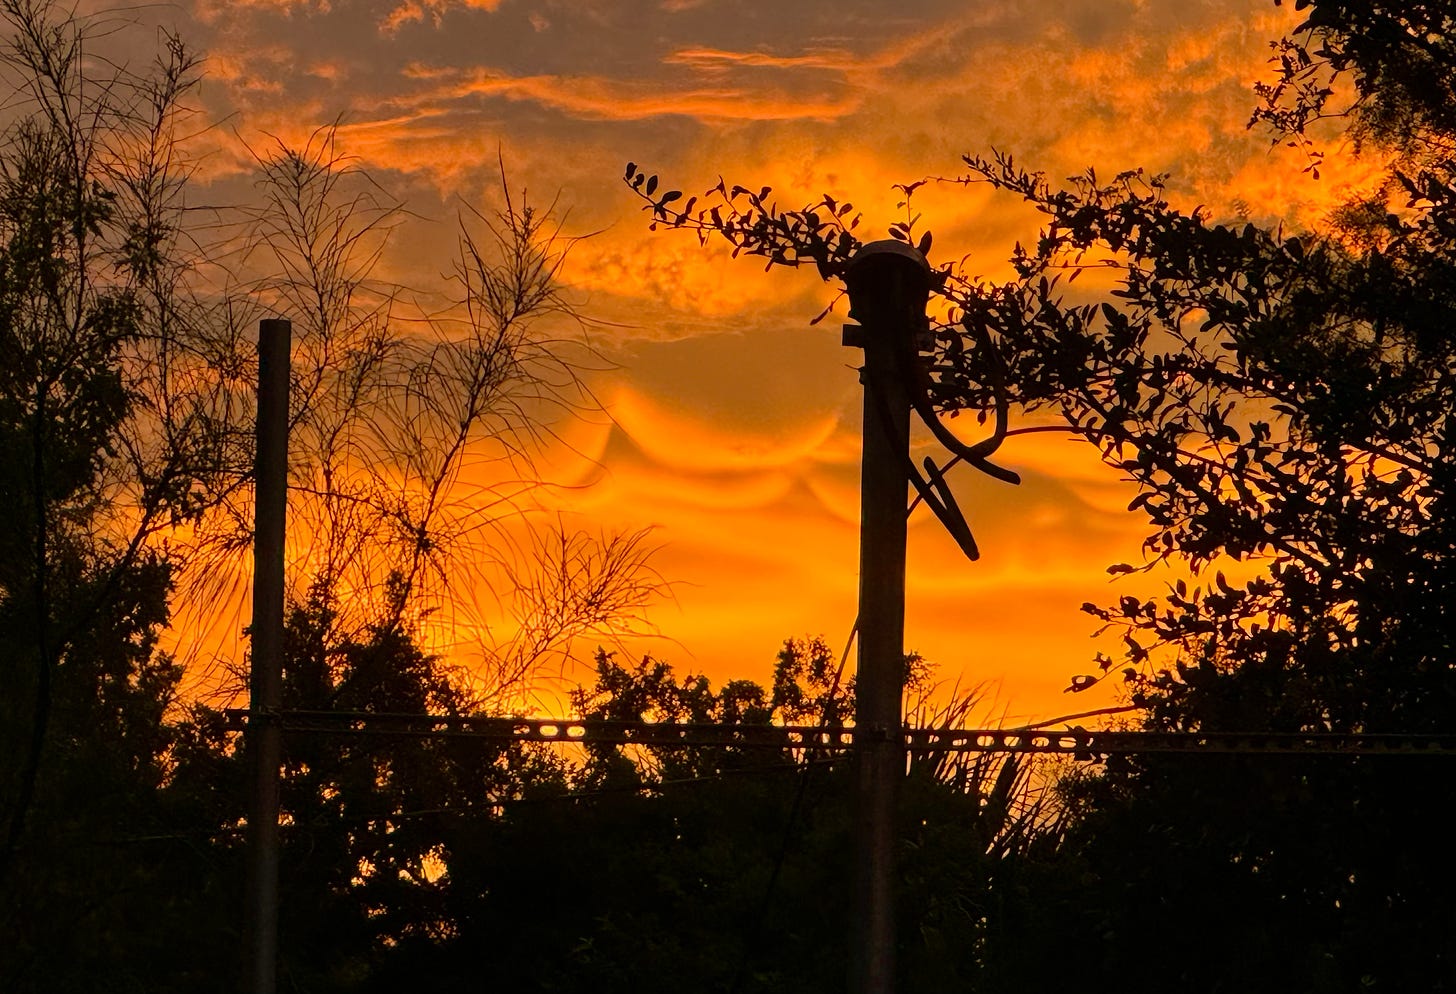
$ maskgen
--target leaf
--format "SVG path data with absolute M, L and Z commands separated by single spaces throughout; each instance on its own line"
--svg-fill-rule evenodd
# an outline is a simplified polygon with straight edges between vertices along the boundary
M 654 193 L 658 185 L 658 177 L 653 174 L 646 182 L 645 192 L 650 196 Z
M 626 166 L 625 177 L 623 177 L 629 182 L 635 174 L 636 170 L 636 163 L 629 161 Z

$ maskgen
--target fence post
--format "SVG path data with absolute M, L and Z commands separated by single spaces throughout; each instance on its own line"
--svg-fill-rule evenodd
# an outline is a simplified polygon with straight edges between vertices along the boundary
M 248 933 L 250 959 L 246 989 L 255 994 L 275 994 L 277 980 L 279 849 L 279 783 L 281 759 L 281 730 L 277 717 L 281 706 L 284 591 L 284 547 L 286 524 L 291 322 L 277 319 L 260 321 L 258 350 L 259 376 L 256 419 L 254 567 L 251 636 L 250 698 L 246 743 L 253 760 L 254 789 L 249 817 Z

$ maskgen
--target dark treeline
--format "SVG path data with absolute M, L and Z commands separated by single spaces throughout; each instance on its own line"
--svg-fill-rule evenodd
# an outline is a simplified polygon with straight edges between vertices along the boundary
M 242 974 L 246 766 L 222 710 L 182 692 L 183 666 L 158 648 L 180 585 L 246 547 L 250 406 L 246 330 L 261 309 L 286 306 L 297 318 L 305 358 L 293 480 L 318 543 L 286 619 L 285 705 L 307 709 L 481 715 L 502 707 L 421 646 L 444 549 L 466 538 L 443 500 L 463 446 L 530 432 L 531 400 L 572 368 L 534 317 L 568 315 L 543 217 L 510 204 L 491 229 L 505 262 L 468 230 L 461 244 L 466 346 L 397 341 L 365 261 L 392 208 L 340 190 L 349 172 L 317 149 L 260 158 L 265 195 L 249 226 L 272 236 L 232 256 L 265 273 L 240 288 L 196 287 L 182 202 L 186 96 L 201 70 L 179 41 L 167 40 L 152 72 L 85 86 L 84 24 L 35 0 L 0 0 L 9 34 L 3 67 L 17 94 L 0 152 L 0 990 L 193 992 L 234 986 Z M 1313 233 L 1223 222 L 1170 204 L 1163 178 L 1131 173 L 1057 186 L 1002 155 L 967 158 L 968 176 L 1024 198 L 1047 216 L 1042 239 L 1016 254 L 1017 280 L 997 286 L 942 269 L 955 319 L 938 329 L 932 395 L 938 408 L 1052 412 L 1136 485 L 1150 533 L 1137 569 L 1168 560 L 1193 577 L 1158 598 L 1086 605 L 1126 649 L 1073 686 L 1120 679 L 1148 730 L 1449 733 L 1453 725 L 1453 405 L 1456 401 L 1456 41 L 1439 6 L 1300 0 L 1309 21 L 1281 43 L 1253 121 L 1306 152 L 1315 174 L 1327 123 L 1391 166 L 1385 180 Z M 850 812 L 844 763 L 792 750 L 527 746 L 473 739 L 293 735 L 286 738 L 281 913 L 283 990 L 834 991 L 844 986 Z M 1446 757 L 1145 756 L 1032 770 L 1023 762 L 940 754 L 912 756 L 901 800 L 899 956 L 903 990 L 1435 991 L 1456 988 L 1456 868 L 1443 824 Z M 580 717 L 766 725 L 852 722 L 836 653 L 819 640 L 787 641 L 768 685 L 708 682 L 651 659 L 629 666 L 605 651 L 571 705 Z M 612 628 L 651 594 L 640 535 L 589 543 L 564 533 L 513 578 L 537 597 L 522 639 L 491 659 L 504 685 L 574 638 Z M 833 279 L 857 242 L 838 203 L 782 212 L 764 195 L 722 187 L 702 214 L 640 181 L 659 223 L 710 230 L 778 263 L 812 262 Z M 1076 297 L 1060 276 L 1110 251 L 1121 283 L 1108 301 Z M 397 453 L 399 474 L 358 474 L 371 445 Z M 323 215 L 342 244 L 299 235 L 294 220 Z M 909 718 L 934 725 L 965 719 L 964 702 Z M 1226 556 L 1262 567 L 1231 583 L 1216 571 Z M 1343 80 L 1359 95 L 1350 109 L 1329 104 Z M 579 578 L 553 602 L 548 576 Z

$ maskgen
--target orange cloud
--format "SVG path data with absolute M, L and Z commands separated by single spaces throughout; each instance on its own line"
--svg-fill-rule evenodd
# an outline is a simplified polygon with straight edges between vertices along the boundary
M 687 472 L 741 471 L 747 469 L 783 469 L 804 465 L 835 432 L 839 420 L 833 414 L 805 424 L 775 426 L 771 432 L 754 432 L 739 424 L 726 431 L 720 426 L 703 423 L 680 411 L 673 411 L 647 397 L 623 387 L 610 406 L 611 415 L 639 448 L 656 463 Z
M 1178 197 L 1256 216 L 1315 220 L 1341 192 L 1373 179 L 1375 165 L 1330 160 L 1318 185 L 1244 126 L 1272 38 L 1295 16 L 1262 0 L 1214 0 L 1199 4 L 1065 5 L 1028 20 L 1016 7 L 949 2 L 907 6 L 872 26 L 807 3 L 759 25 L 695 0 L 632 6 L 621 0 L 551 7 L 549 23 L 518 5 L 490 3 L 490 37 L 410 28 L 465 11 L 461 0 L 388 0 L 357 24 L 337 15 L 307 46 L 276 31 L 285 18 L 324 16 L 325 5 L 285 0 L 233 4 L 212 63 L 245 135 L 269 132 L 295 141 L 344 112 L 341 145 L 400 194 L 448 219 L 452 195 L 488 201 L 501 145 L 514 181 L 573 205 L 572 230 L 605 230 L 575 249 L 564 271 L 585 313 L 621 324 L 598 332 L 615 370 L 592 379 L 615 421 L 569 426 L 538 462 L 563 488 L 549 499 L 606 528 L 659 525 L 661 572 L 683 585 L 654 618 L 683 644 L 648 647 L 717 677 L 767 676 L 780 639 L 808 632 L 843 639 L 854 619 L 857 561 L 859 393 L 852 354 L 837 345 L 838 316 L 811 330 L 806 322 L 833 294 L 812 272 L 773 272 L 684 232 L 652 232 L 618 177 L 629 158 L 692 195 L 717 182 L 772 183 L 781 206 L 800 206 L 827 192 L 864 210 L 866 238 L 904 216 L 892 184 L 959 170 L 959 153 L 1003 147 L 1055 179 L 1096 164 L 1100 174 L 1133 166 L 1172 171 Z M 907 644 L 944 663 L 946 677 L 998 680 L 1015 713 L 1043 716 L 1088 705 L 1061 692 L 1096 647 L 1078 604 L 1161 582 L 1161 574 L 1107 586 L 1106 564 L 1136 558 L 1145 525 L 1124 510 L 1132 492 L 1085 445 L 1047 434 L 1009 439 L 1000 456 L 1027 479 L 1019 490 L 958 471 L 953 481 L 984 556 L 969 564 L 922 510 L 911 520 Z M 972 269 L 1003 279 L 1012 243 L 1034 237 L 1039 217 L 984 186 L 923 186 L 913 200 L 935 232 L 934 262 L 969 256 Z M 438 226 L 401 232 L 389 272 L 431 278 L 450 264 Z M 811 10 L 825 15 L 797 35 L 783 24 Z
M 382 35 L 393 36 L 407 24 L 423 22 L 427 17 L 435 28 L 440 28 L 447 12 L 453 7 L 458 7 L 489 12 L 495 10 L 500 6 L 501 0 L 405 0 L 387 14 L 380 22 L 379 29 Z
M 675 51 L 663 59 L 664 64 L 685 65 L 696 69 L 712 71 L 729 66 L 824 69 L 842 73 L 864 66 L 845 50 L 832 50 L 796 56 L 777 56 L 762 52 L 737 52 L 711 48 L 687 48 Z
M 333 10 L 330 0 L 197 0 L 192 7 L 193 14 L 205 23 L 216 21 L 229 14 L 249 9 L 281 13 L 287 15 L 302 13 L 314 13 L 327 14 Z
M 404 72 L 410 78 L 441 81 L 439 86 L 414 98 L 421 101 L 459 100 L 469 97 L 493 97 L 532 102 L 587 119 L 624 121 L 678 115 L 709 121 L 760 121 L 840 118 L 852 112 L 859 103 L 854 95 L 800 94 L 783 91 L 754 92 L 732 87 L 699 87 L 675 88 L 656 81 L 619 80 L 606 77 L 542 75 L 520 76 L 484 68 L 453 70 L 414 65 Z

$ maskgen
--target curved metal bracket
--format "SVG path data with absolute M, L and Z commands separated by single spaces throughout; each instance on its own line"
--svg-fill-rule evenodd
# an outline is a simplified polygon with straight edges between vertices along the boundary
M 969 559 L 979 559 L 979 550 L 968 523 L 945 478 L 945 471 L 957 461 L 965 461 L 990 477 L 1015 485 L 1020 483 L 1019 474 L 989 461 L 1007 435 L 1009 405 L 1005 390 L 1006 368 L 984 328 L 969 329 L 990 360 L 989 380 L 995 403 L 993 435 L 967 446 L 943 424 L 931 401 L 934 385 L 922 352 L 930 333 L 923 305 L 938 277 L 921 253 L 902 241 L 886 240 L 863 245 L 844 273 L 851 300 L 851 314 L 861 325 L 845 325 L 843 341 L 846 346 L 867 347 L 866 326 L 916 328 L 916 334 L 896 334 L 890 350 L 894 376 L 906 385 L 909 404 L 937 441 L 954 456 L 944 469 L 928 456 L 924 461 L 925 476 L 906 452 L 903 456 L 903 473 L 918 495 L 916 502 L 924 501 Z M 873 394 L 876 414 L 887 433 L 895 419 L 882 386 L 867 381 L 866 386 Z M 890 268 L 904 292 L 883 296 L 863 292 Z

